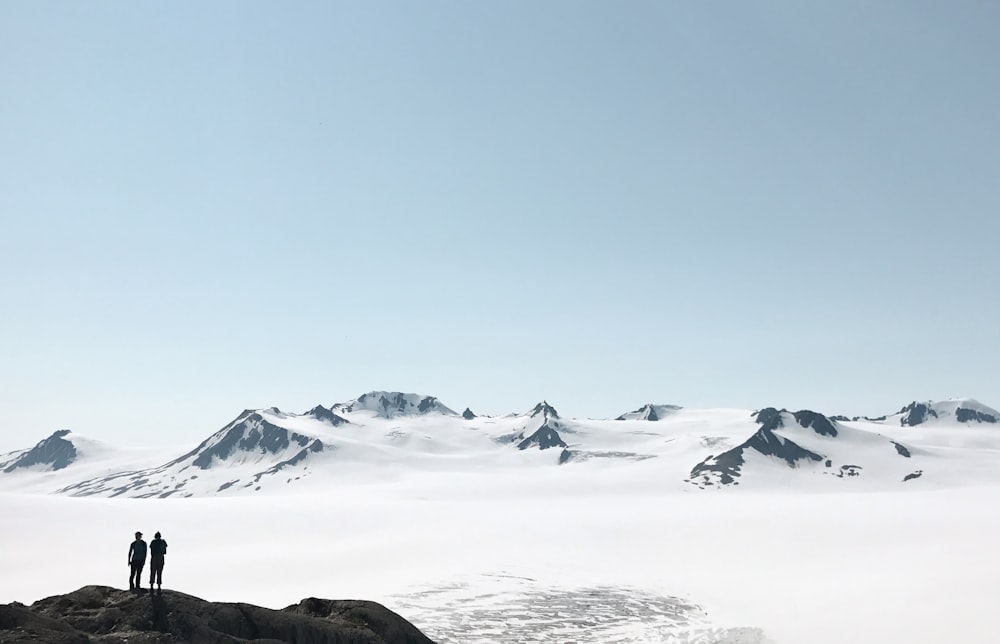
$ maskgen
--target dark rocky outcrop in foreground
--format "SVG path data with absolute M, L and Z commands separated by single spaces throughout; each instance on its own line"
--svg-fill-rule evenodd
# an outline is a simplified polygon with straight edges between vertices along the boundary
M 0 605 L 0 643 L 49 642 L 54 644 L 115 643 L 146 644 L 153 643 L 234 644 L 238 643 L 275 644 L 283 642 L 302 644 L 434 644 L 431 640 L 403 618 L 377 603 L 367 601 L 307 599 L 279 611 L 241 603 L 214 603 L 174 591 L 164 591 L 162 595 L 137 594 L 104 586 L 87 586 L 68 594 L 43 599 L 29 607 L 16 603 Z

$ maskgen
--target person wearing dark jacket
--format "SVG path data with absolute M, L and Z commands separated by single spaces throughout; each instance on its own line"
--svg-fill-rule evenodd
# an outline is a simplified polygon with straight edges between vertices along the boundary
M 167 549 L 167 543 L 161 537 L 160 532 L 156 532 L 154 540 L 150 542 L 151 565 L 150 580 L 150 593 L 152 593 L 154 581 L 156 581 L 158 591 L 161 591 L 162 579 L 162 572 L 165 561 L 165 556 Z
M 137 590 L 141 591 L 142 587 L 141 579 L 147 552 L 147 546 L 146 542 L 142 540 L 142 532 L 135 532 L 135 540 L 131 544 L 128 553 L 128 564 L 130 568 L 130 590 Z

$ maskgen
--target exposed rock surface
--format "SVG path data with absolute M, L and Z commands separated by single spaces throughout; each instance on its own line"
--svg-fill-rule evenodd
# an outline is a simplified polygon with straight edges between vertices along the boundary
M 737 484 L 745 461 L 745 453 L 751 451 L 783 460 L 790 467 L 795 468 L 801 462 L 821 462 L 824 457 L 802 447 L 790 440 L 773 433 L 784 427 L 784 416 L 789 416 L 802 427 L 811 429 L 820 435 L 837 436 L 837 429 L 824 415 L 803 409 L 790 415 L 787 411 L 769 407 L 755 413 L 755 422 L 762 426 L 747 441 L 717 456 L 710 456 L 692 469 L 689 481 L 694 482 L 699 479 L 698 485 L 720 484 L 724 485 Z
M 367 601 L 307 599 L 281 610 L 274 610 L 243 603 L 215 603 L 174 591 L 151 595 L 134 593 L 103 586 L 87 586 L 68 594 L 42 599 L 29 607 L 16 603 L 0 606 L 0 642 L 50 642 L 54 644 L 115 643 L 145 644 L 152 643 L 233 644 L 247 642 L 274 644 L 284 642 L 303 644 L 434 644 L 407 620 L 379 604 Z
M 924 423 L 929 417 L 937 418 L 938 414 L 929 404 L 914 402 L 901 409 L 899 413 L 904 415 L 900 420 L 901 426 L 915 426 Z
M 519 450 L 525 450 L 534 447 L 543 450 L 555 447 L 569 447 L 559 435 L 557 431 L 551 427 L 546 423 L 529 436 L 520 440 L 517 446 Z
M 635 420 L 656 421 L 660 420 L 665 416 L 671 413 L 683 409 L 679 406 L 673 405 L 658 405 L 649 403 L 634 411 L 623 414 L 617 417 L 616 420 Z
M 376 391 L 363 394 L 356 399 L 348 402 L 334 404 L 331 409 L 348 413 L 365 410 L 373 411 L 386 418 L 402 415 L 437 413 L 448 415 L 456 415 L 454 411 L 443 404 L 435 397 L 409 393 Z
M 956 411 L 956 419 L 960 422 L 966 423 L 970 422 L 989 423 L 997 423 L 998 419 L 995 415 L 974 409 L 958 408 Z
M 241 482 L 244 487 L 255 485 L 262 478 L 301 464 L 312 454 L 324 451 L 327 447 L 320 439 L 301 434 L 270 422 L 261 411 L 245 410 L 239 417 L 204 441 L 193 450 L 161 466 L 142 470 L 120 472 L 79 482 L 58 490 L 59 493 L 80 496 L 99 494 L 140 498 L 179 496 L 192 496 L 187 484 L 198 478 L 198 472 L 237 463 L 258 463 L 261 469 Z M 238 479 L 222 485 L 217 491 L 220 492 L 242 481 Z M 268 414 L 286 416 L 273 407 Z
M 915 426 L 930 422 L 936 419 L 953 419 L 962 424 L 979 423 L 997 424 L 1000 419 L 1000 415 L 997 411 L 985 406 L 973 399 L 951 399 L 946 401 L 931 402 L 921 402 L 915 401 L 904 407 L 898 412 L 900 425 L 905 426 Z
M 3 471 L 9 473 L 19 468 L 24 468 L 42 465 L 47 466 L 52 470 L 58 470 L 66 467 L 75 461 L 77 457 L 77 451 L 75 445 L 64 437 L 71 432 L 65 429 L 57 431 L 11 462 Z
M 306 414 L 308 415 L 321 420 L 325 420 L 336 426 L 344 424 L 349 424 L 348 420 L 336 414 L 330 409 L 326 408 L 321 405 L 318 405 Z
M 535 417 L 540 414 L 547 420 L 552 419 L 558 419 L 560 414 L 546 401 L 542 401 L 535 406 L 529 413 L 529 417 Z

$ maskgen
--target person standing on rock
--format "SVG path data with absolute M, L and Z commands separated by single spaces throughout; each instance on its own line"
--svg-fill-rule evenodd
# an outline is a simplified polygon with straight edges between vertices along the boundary
M 150 580 L 150 593 L 152 593 L 154 581 L 156 581 L 158 591 L 161 591 L 162 579 L 162 571 L 164 566 L 167 547 L 166 541 L 161 538 L 161 533 L 156 531 L 154 540 L 150 542 L 151 565 Z
M 146 542 L 142 540 L 142 532 L 135 532 L 135 540 L 131 543 L 128 554 L 128 564 L 131 570 L 130 577 L 130 590 L 142 590 L 142 572 L 144 567 L 147 551 L 147 546 Z

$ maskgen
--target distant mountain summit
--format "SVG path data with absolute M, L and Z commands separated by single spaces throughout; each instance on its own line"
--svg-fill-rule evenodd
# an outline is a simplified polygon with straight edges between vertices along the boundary
M 559 434 L 557 430 L 560 426 L 558 413 L 556 409 L 543 400 L 519 418 L 527 417 L 527 421 L 521 429 L 511 434 L 501 437 L 500 441 L 506 443 L 515 443 L 520 451 L 532 448 L 544 450 L 556 447 L 568 447 Z
M 55 432 L 28 450 L 15 454 L 13 459 L 4 463 L 0 463 L 0 469 L 6 473 L 11 473 L 19 469 L 32 468 L 42 468 L 54 471 L 62 469 L 76 461 L 78 454 L 77 448 L 71 440 L 67 439 L 71 432 L 67 428 Z
M 202 469 L 233 462 L 257 462 L 275 456 L 289 456 L 284 461 L 275 465 L 279 467 L 296 463 L 306 458 L 309 452 L 318 452 L 324 449 L 322 441 L 316 438 L 298 433 L 272 423 L 262 411 L 247 410 L 239 417 L 204 441 L 198 447 L 167 465 L 189 465 Z M 273 407 L 269 412 L 281 418 L 288 417 Z
M 160 466 L 137 471 L 126 471 L 86 480 L 63 488 L 58 492 L 78 496 L 100 494 L 144 498 L 153 497 L 192 496 L 191 489 L 199 485 L 198 478 L 206 471 L 233 471 L 232 478 L 223 479 L 215 492 L 221 492 L 238 484 L 242 487 L 253 487 L 263 478 L 302 464 L 312 454 L 325 451 L 326 445 L 318 438 L 275 424 L 294 417 L 273 408 L 264 410 L 244 410 L 238 417 L 203 441 L 192 450 Z
M 761 427 L 751 437 L 741 444 L 717 456 L 710 456 L 692 469 L 690 477 L 692 481 L 701 476 L 703 484 L 737 484 L 749 452 L 780 459 L 790 467 L 795 467 L 801 461 L 823 461 L 823 456 L 803 448 L 794 442 L 774 433 L 785 426 L 786 420 L 798 423 L 805 427 L 814 427 L 819 434 L 837 436 L 837 431 L 830 420 L 812 411 L 800 411 L 793 414 L 769 406 L 754 413 L 755 420 Z
M 558 419 L 559 415 L 555 408 L 545 401 L 538 403 L 528 414 L 531 417 L 535 417 L 540 415 L 546 419 Z
M 274 407 L 245 410 L 199 443 L 173 447 L 114 447 L 66 430 L 57 431 L 31 447 L 0 455 L 0 491 L 134 498 L 280 494 L 287 489 L 324 492 L 344 477 L 380 478 L 387 471 L 402 476 L 414 471 L 457 472 L 556 465 L 599 469 L 601 463 L 651 461 L 644 466 L 667 484 L 687 483 L 701 488 L 725 486 L 850 485 L 833 480 L 860 481 L 864 487 L 950 485 L 997 478 L 993 456 L 1000 447 L 1000 412 L 971 399 L 910 403 L 891 416 L 850 420 L 806 410 L 692 409 L 649 403 L 614 420 L 563 416 L 546 399 L 516 414 L 478 416 L 468 407 L 459 415 L 430 395 L 373 390 L 347 402 L 290 413 Z M 935 431 L 913 430 L 927 425 Z M 185 423 L 200 422 L 186 415 Z
M 993 409 L 973 399 L 953 399 L 951 400 L 934 402 L 930 401 L 924 402 L 915 401 L 905 406 L 896 414 L 887 418 L 890 422 L 897 419 L 901 426 L 915 426 L 939 420 L 953 419 L 961 423 L 986 423 L 995 424 L 1000 422 L 1000 413 Z
M 657 405 L 649 403 L 634 411 L 623 414 L 617 417 L 616 420 L 634 420 L 657 421 L 663 418 L 670 413 L 680 410 L 681 406 L 671 405 Z
M 751 463 L 756 476 L 766 476 L 766 470 L 779 471 L 786 468 L 797 469 L 813 466 L 812 472 L 842 478 L 856 478 L 874 468 L 872 475 L 883 478 L 897 476 L 897 481 L 906 481 L 919 476 L 908 462 L 899 459 L 911 459 L 912 453 L 910 449 L 881 435 L 846 427 L 821 414 L 807 410 L 790 412 L 769 407 L 754 413 L 753 417 L 760 428 L 748 439 L 739 445 L 717 456 L 710 456 L 693 468 L 688 481 L 700 487 L 716 485 L 737 485 Z
M 388 418 L 396 416 L 435 413 L 450 415 L 457 415 L 454 411 L 441 403 L 435 397 L 409 393 L 378 391 L 373 391 L 361 395 L 356 399 L 347 402 L 334 404 L 331 409 L 336 412 L 350 413 L 360 411 L 371 411 Z

